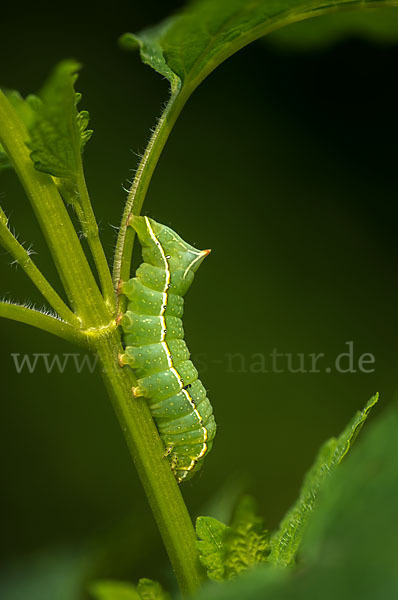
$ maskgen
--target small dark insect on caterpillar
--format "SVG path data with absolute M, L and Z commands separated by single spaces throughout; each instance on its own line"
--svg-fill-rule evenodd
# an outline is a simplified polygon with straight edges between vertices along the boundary
M 210 250 L 199 251 L 184 241 L 171 229 L 147 217 L 134 217 L 130 223 L 137 233 L 141 246 L 144 261 L 136 271 L 136 276 L 121 286 L 121 292 L 128 297 L 127 310 L 119 321 L 124 333 L 125 353 L 119 357 L 121 365 L 129 365 L 137 375 L 138 385 L 133 390 L 134 396 L 144 396 L 148 401 L 173 472 L 179 483 L 190 478 L 202 466 L 204 457 L 211 449 L 216 430 L 212 407 L 207 397 L 205 388 L 198 378 L 198 372 L 189 358 L 190 354 L 184 340 L 182 320 L 184 302 L 183 298 L 193 281 L 195 273 Z

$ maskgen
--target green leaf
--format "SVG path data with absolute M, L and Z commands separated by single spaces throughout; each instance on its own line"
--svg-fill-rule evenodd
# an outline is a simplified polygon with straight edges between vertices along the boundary
M 241 500 L 236 509 L 230 529 L 226 532 L 224 544 L 225 544 L 225 568 L 229 578 L 232 578 L 266 561 L 269 551 L 269 538 L 268 534 L 264 529 L 263 520 L 257 516 L 255 502 L 250 496 L 245 496 Z
M 137 590 L 141 599 L 144 600 L 169 600 L 170 598 L 169 594 L 163 590 L 162 586 L 159 583 L 149 579 L 141 578 L 138 583 Z
M 260 598 L 276 600 L 357 600 L 396 600 L 398 587 L 397 551 L 398 529 L 397 508 L 398 486 L 398 410 L 395 406 L 369 427 L 338 469 L 334 470 L 325 485 L 317 510 L 313 513 L 307 530 L 304 536 L 300 557 L 300 569 L 284 569 L 267 565 L 250 571 L 240 578 L 222 585 L 206 585 L 199 594 L 196 600 L 256 600 Z
M 350 37 L 370 39 L 375 42 L 393 44 L 398 42 L 398 12 L 395 8 L 369 9 L 349 12 L 343 11 L 317 18 L 315 22 L 311 19 L 277 30 L 269 36 L 269 42 L 290 50 L 313 51 L 337 42 L 345 38 Z
M 120 44 L 127 50 L 135 50 L 139 48 L 142 61 L 150 66 L 161 75 L 167 78 L 171 85 L 172 90 L 180 88 L 181 81 L 177 75 L 168 65 L 163 53 L 162 46 L 159 40 L 166 35 L 168 30 L 175 23 L 175 18 L 171 17 L 155 27 L 146 29 L 138 34 L 127 33 L 120 37 Z
M 80 65 L 74 61 L 68 60 L 60 63 L 55 69 L 38 96 L 31 96 L 27 99 L 34 112 L 34 118 L 29 128 L 30 140 L 28 144 L 31 151 L 31 157 L 36 169 L 49 174 L 59 179 L 68 186 L 75 185 L 82 169 L 81 154 L 85 145 L 92 135 L 92 131 L 87 129 L 89 117 L 87 111 L 78 112 L 77 105 L 80 100 L 81 96 L 75 92 L 74 85 Z
M 319 587 L 320 581 L 330 580 L 328 598 L 339 597 L 338 590 L 344 592 L 343 587 L 346 582 L 350 582 L 348 589 L 343 596 L 348 599 L 349 589 L 354 590 L 356 598 L 396 598 L 398 587 L 397 551 L 398 529 L 397 508 L 398 486 L 398 416 L 397 405 L 383 415 L 359 441 L 355 448 L 346 459 L 332 480 L 328 483 L 317 511 L 309 526 L 302 548 L 302 559 L 305 564 L 317 566 L 317 579 L 311 584 L 311 588 Z
M 199 539 L 197 543 L 200 561 L 207 570 L 208 578 L 215 581 L 222 581 L 230 579 L 267 560 L 269 548 L 268 535 L 263 526 L 263 520 L 257 516 L 253 499 L 249 495 L 240 499 L 230 527 L 211 517 L 198 517 L 196 524 L 196 532 Z
M 95 600 L 141 600 L 141 597 L 135 587 L 131 583 L 109 580 L 101 580 L 93 583 L 89 586 L 89 592 Z
M 221 581 L 225 579 L 224 556 L 224 546 L 223 542 L 225 534 L 229 529 L 228 526 L 211 517 L 198 517 L 196 521 L 196 533 L 199 541 L 197 543 L 200 561 L 206 569 L 209 579 L 217 581 Z
M 186 99 L 205 77 L 230 56 L 249 43 L 284 26 L 315 16 L 345 8 L 365 8 L 368 3 L 371 8 L 375 3 L 356 0 L 335 0 L 332 4 L 328 0 L 237 0 L 192 0 L 180 13 L 158 25 L 135 34 L 125 34 L 121 39 L 122 44 L 129 49 L 139 48 L 142 60 L 170 81 L 173 91 L 180 89 Z M 395 7 L 394 0 L 378 1 L 379 6 Z
M 368 401 L 363 410 L 358 412 L 339 437 L 330 439 L 321 448 L 315 462 L 305 478 L 298 499 L 282 521 L 279 530 L 271 537 L 271 553 L 268 560 L 275 565 L 286 566 L 294 562 L 297 551 L 299 547 L 310 516 L 318 502 L 318 496 L 321 489 L 352 446 L 371 409 L 378 400 L 378 393 Z
M 143 578 L 139 580 L 137 587 L 129 583 L 111 580 L 102 580 L 92 583 L 89 588 L 89 591 L 95 600 L 170 600 L 169 594 L 165 592 L 159 583 L 148 579 Z

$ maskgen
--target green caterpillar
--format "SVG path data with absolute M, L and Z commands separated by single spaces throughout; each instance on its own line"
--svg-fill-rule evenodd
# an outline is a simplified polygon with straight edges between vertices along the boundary
M 147 217 L 134 217 L 129 224 L 135 229 L 142 247 L 143 262 L 136 272 L 136 277 L 121 285 L 121 293 L 128 297 L 127 310 L 119 321 L 124 333 L 125 353 L 120 356 L 120 365 L 130 365 L 137 377 L 138 385 L 132 390 L 135 397 L 144 396 L 148 401 L 173 472 L 178 482 L 189 479 L 202 466 L 204 457 L 211 449 L 216 430 L 212 407 L 207 397 L 205 388 L 198 378 L 198 372 L 189 358 L 190 354 L 185 343 L 182 320 L 184 302 L 183 298 L 193 281 L 195 273 L 210 250 L 199 251 L 184 241 L 171 229 Z

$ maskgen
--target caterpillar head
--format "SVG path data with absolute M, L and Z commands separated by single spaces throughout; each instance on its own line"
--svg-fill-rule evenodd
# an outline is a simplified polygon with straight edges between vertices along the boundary
M 211 251 L 207 250 L 200 251 L 186 242 L 172 230 L 168 227 L 157 222 L 147 217 L 141 217 L 133 216 L 129 224 L 135 229 L 142 247 L 144 261 L 155 266 L 163 267 L 167 263 L 174 272 L 182 270 L 185 278 L 190 270 L 195 273 L 203 261 Z

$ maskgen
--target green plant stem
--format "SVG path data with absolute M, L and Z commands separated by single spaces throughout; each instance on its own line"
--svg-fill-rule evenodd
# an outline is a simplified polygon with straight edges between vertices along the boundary
M 55 185 L 50 176 L 39 172 L 34 169 L 25 141 L 28 137 L 25 127 L 18 117 L 4 94 L 0 90 L 0 141 L 12 162 L 19 178 L 27 193 L 46 239 L 67 294 L 73 308 L 85 327 L 96 326 L 109 320 L 110 314 L 103 300 L 67 211 Z
M 45 331 L 70 342 L 80 345 L 86 345 L 86 338 L 80 331 L 71 325 L 39 311 L 20 305 L 4 302 L 0 302 L 0 318 L 5 318 L 20 322 L 40 329 Z
M 132 372 L 127 368 L 103 375 L 111 396 L 129 447 L 152 509 L 183 595 L 190 596 L 197 592 L 201 579 L 195 532 L 181 493 L 168 463 L 164 457 L 164 449 L 145 400 L 141 398 L 131 399 L 131 388 L 135 383 Z M 165 109 L 158 122 L 140 162 L 128 196 L 119 233 L 115 254 L 113 277 L 115 287 L 129 278 L 135 233 L 127 224 L 131 213 L 139 216 L 151 178 L 165 144 L 176 120 L 184 105 L 185 99 L 179 94 L 178 90 L 174 90 Z M 110 348 L 96 349 L 104 364 L 117 364 L 102 353 L 110 353 Z M 125 302 L 123 295 L 120 300 L 120 311 L 124 309 Z
M 115 253 L 113 276 L 114 284 L 116 288 L 120 281 L 126 281 L 130 276 L 131 262 L 135 233 L 133 229 L 128 226 L 128 220 L 131 214 L 139 215 L 143 204 L 150 181 L 162 151 L 175 122 L 184 106 L 186 98 L 176 89 L 172 94 L 155 128 L 140 162 L 126 202 L 118 237 Z
M 183 594 L 187 596 L 194 594 L 200 583 L 200 573 L 196 548 L 196 537 L 188 512 L 168 461 L 164 457 L 164 450 L 145 398 L 133 399 L 131 388 L 136 383 L 131 369 L 118 366 L 118 353 L 122 351 L 119 333 L 94 279 L 68 214 L 52 179 L 34 170 L 25 145 L 26 132 L 6 99 L 0 95 L 0 140 L 13 162 L 18 175 L 29 195 L 54 257 L 66 290 L 73 306 L 83 321 L 83 330 L 78 330 L 50 317 L 24 307 L 1 304 L 0 316 L 11 318 L 33 325 L 80 344 L 85 342 L 92 351 L 98 354 L 103 368 L 103 376 L 159 528 Z
M 115 312 L 115 293 L 113 285 L 112 278 L 108 264 L 100 238 L 98 226 L 92 206 L 88 192 L 83 170 L 81 166 L 78 181 L 78 186 L 82 212 L 79 217 L 83 230 L 84 236 L 87 240 L 94 260 L 99 277 L 104 298 L 107 305 L 111 312 Z
M 17 240 L 8 228 L 8 222 L 6 216 L 0 206 L 0 245 L 4 247 L 21 267 L 51 306 L 63 320 L 78 327 L 80 326 L 79 320 L 64 302 L 37 267 L 30 257 L 29 253 Z
M 196 548 L 196 538 L 192 523 L 178 485 L 167 461 L 164 457 L 164 450 L 146 400 L 142 398 L 133 398 L 131 390 L 136 383 L 132 371 L 127 367 L 121 368 L 118 364 L 118 353 L 122 351 L 118 330 L 111 334 L 92 340 L 92 347 L 99 357 L 103 370 L 103 377 L 139 475 L 157 523 L 183 595 L 190 596 L 196 592 L 200 583 L 200 570 Z

